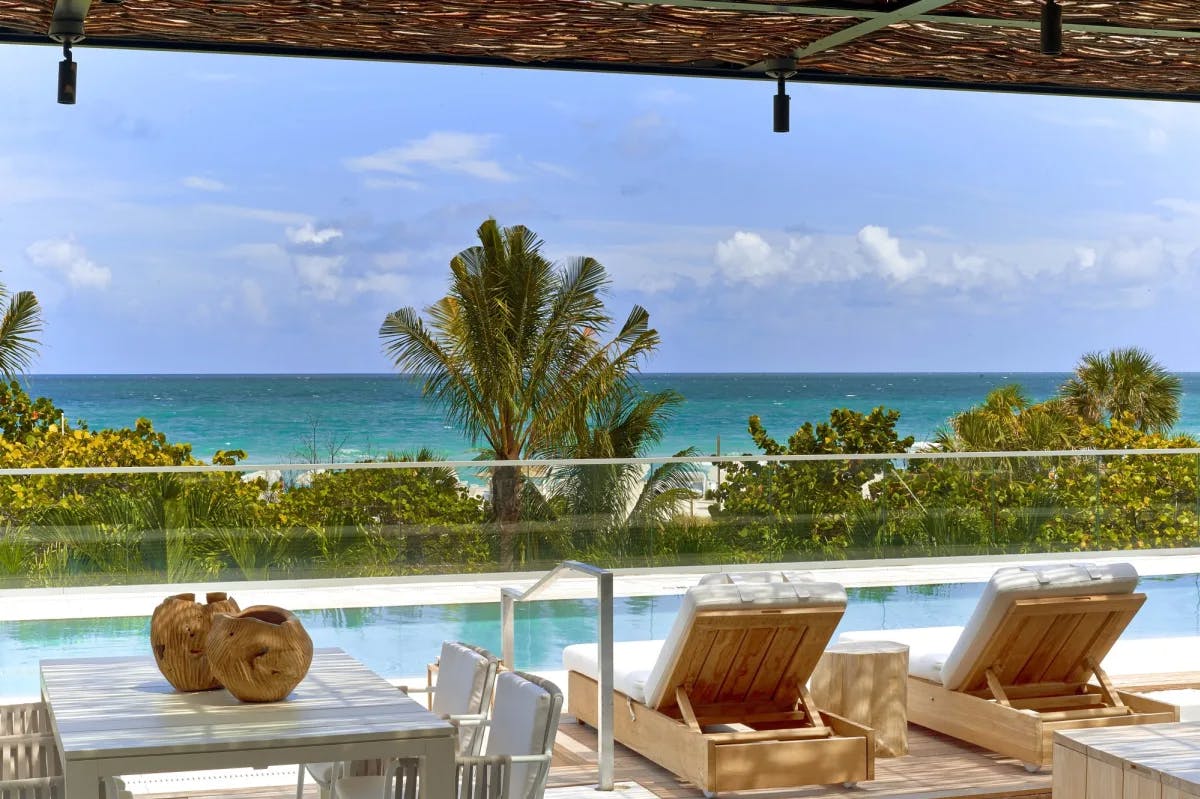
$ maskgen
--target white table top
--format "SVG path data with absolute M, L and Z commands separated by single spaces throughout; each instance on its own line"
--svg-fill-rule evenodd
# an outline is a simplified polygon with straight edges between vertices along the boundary
M 151 657 L 45 660 L 41 662 L 42 694 L 49 705 L 65 760 L 89 760 L 122 756 L 224 751 L 337 743 L 453 737 L 454 728 L 339 649 L 317 650 L 308 675 L 285 700 L 273 703 L 242 703 L 224 690 L 190 693 L 177 693 L 159 672 Z
M 1100 760 L 1150 776 L 1156 776 L 1165 784 L 1175 787 L 1190 795 L 1200 793 L 1200 722 L 1120 726 L 1055 732 L 1055 743 Z

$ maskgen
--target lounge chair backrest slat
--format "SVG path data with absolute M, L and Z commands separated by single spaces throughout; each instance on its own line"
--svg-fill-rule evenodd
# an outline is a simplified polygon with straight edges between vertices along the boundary
M 1141 604 L 1145 596 L 1132 594 L 1138 579 L 1136 570 L 1128 563 L 1104 564 L 1055 564 L 1037 567 L 1012 567 L 998 570 L 987 584 L 977 606 L 941 671 L 943 685 L 952 690 L 973 691 L 987 688 L 986 672 L 990 667 L 1003 685 L 1049 682 L 1077 682 L 1086 672 L 1086 659 L 1102 659 Z
M 659 657 L 646 682 L 647 703 L 661 711 L 676 707 L 676 689 L 684 688 L 693 705 L 720 705 L 753 702 L 791 710 L 845 610 L 845 589 L 834 583 L 775 583 L 707 585 L 690 588 Z
M 1017 600 L 960 690 L 982 690 L 987 688 L 986 671 L 990 666 L 1002 686 L 1044 683 L 1086 683 L 1091 672 L 1088 661 L 1100 663 L 1146 599 L 1145 594 L 1123 594 L 1029 600 Z

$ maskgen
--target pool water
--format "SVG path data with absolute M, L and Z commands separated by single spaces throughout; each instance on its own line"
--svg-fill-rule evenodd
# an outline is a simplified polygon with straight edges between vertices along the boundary
M 436 656 L 443 640 L 463 640 L 500 652 L 499 603 L 386 607 L 297 611 L 317 647 L 340 647 L 380 674 L 392 677 L 424 675 L 426 664 Z M 39 689 L 37 666 L 39 659 L 149 654 L 149 616 L 137 617 L 0 622 L 0 696 L 37 696 Z M 838 631 L 965 624 L 983 589 L 982 583 L 848 589 L 849 603 Z M 570 644 L 596 640 L 596 600 L 557 600 L 518 604 L 515 630 L 516 664 L 523 669 L 561 669 L 561 649 Z M 1138 586 L 1149 598 L 1124 635 L 1133 638 L 1200 635 L 1200 574 L 1142 578 Z M 617 598 L 615 602 L 614 635 L 617 640 L 664 639 L 679 608 L 681 596 Z

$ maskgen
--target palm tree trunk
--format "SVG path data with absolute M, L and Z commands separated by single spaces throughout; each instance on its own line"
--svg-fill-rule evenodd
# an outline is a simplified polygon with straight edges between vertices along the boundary
M 499 566 L 501 570 L 508 571 L 513 569 L 515 558 L 515 547 L 520 517 L 520 502 L 522 477 L 520 468 L 516 466 L 498 466 L 492 468 L 491 485 L 494 516 L 498 526 L 499 540 Z

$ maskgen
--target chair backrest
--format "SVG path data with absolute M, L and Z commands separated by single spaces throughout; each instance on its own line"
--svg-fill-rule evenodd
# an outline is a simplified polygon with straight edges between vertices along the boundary
M 63 792 L 62 770 L 58 750 L 53 735 L 48 711 L 43 703 L 25 703 L 0 706 L 0 799 L 61 799 Z
M 438 664 L 438 676 L 432 703 L 432 712 L 444 716 L 455 715 L 486 714 L 490 705 L 499 662 L 497 658 L 485 649 L 461 642 L 443 642 Z M 459 754 L 477 754 L 482 740 L 479 728 L 466 725 L 459 729 Z
M 495 700 L 492 718 L 487 738 L 485 755 L 552 755 L 554 742 L 563 700 L 562 692 L 554 683 L 531 674 L 520 672 L 503 672 L 496 679 Z M 544 793 L 549 770 L 549 757 L 544 763 L 514 763 L 508 773 L 506 799 L 540 799 Z
M 1010 567 L 998 570 L 989 581 L 971 617 L 941 670 L 943 684 L 949 689 L 966 691 L 987 689 L 986 671 L 990 668 L 1003 686 L 1048 682 L 1079 682 L 1086 679 L 1088 658 L 1099 664 L 1146 598 L 1143 594 L 1132 594 L 1139 578 L 1132 564 L 1065 563 L 1028 567 Z
M 676 688 L 686 688 L 693 705 L 755 702 L 791 710 L 846 609 L 846 591 L 840 584 L 802 580 L 697 585 L 688 590 L 659 656 L 644 683 L 648 705 L 663 711 L 676 706 Z

